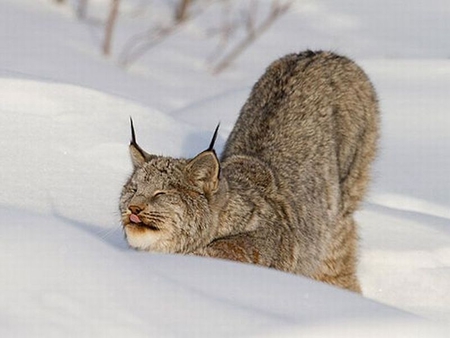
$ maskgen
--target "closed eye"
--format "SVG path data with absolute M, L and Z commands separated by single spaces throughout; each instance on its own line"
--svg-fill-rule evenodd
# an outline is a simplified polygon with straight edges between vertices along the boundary
M 176 191 L 172 190 L 168 190 L 166 191 L 156 191 L 153 195 L 153 199 L 155 202 L 160 201 L 166 203 L 177 203 L 175 202 L 179 201 L 179 195 Z
M 156 191 L 153 196 L 154 197 L 156 197 L 161 196 L 166 194 L 166 192 L 162 191 Z

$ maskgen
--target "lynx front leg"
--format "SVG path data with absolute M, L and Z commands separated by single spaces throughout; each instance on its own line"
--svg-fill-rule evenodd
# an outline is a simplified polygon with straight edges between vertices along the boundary
M 236 261 L 246 263 L 251 263 L 266 266 L 271 266 L 271 260 L 264 251 L 264 248 L 259 245 L 260 243 L 250 234 L 242 234 L 229 237 L 218 239 L 214 241 L 204 248 L 195 253 L 198 255 Z

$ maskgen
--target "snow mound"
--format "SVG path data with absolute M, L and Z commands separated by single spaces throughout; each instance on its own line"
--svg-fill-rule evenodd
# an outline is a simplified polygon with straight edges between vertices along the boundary
M 54 209 L 66 216 L 107 225 L 116 222 L 114 218 L 121 187 L 131 170 L 131 166 L 128 155 L 128 144 L 130 137 L 129 116 L 134 117 L 138 141 L 150 152 L 175 156 L 192 156 L 207 146 L 209 136 L 206 131 L 199 131 L 182 123 L 167 115 L 153 109 L 146 108 L 123 99 L 89 89 L 66 84 L 44 82 L 20 79 L 8 79 L 0 78 L 0 91 L 4 94 L 0 108 L 0 124 L 3 126 L 0 151 L 0 157 L 9 160 L 4 162 L 1 172 L 3 192 L 0 196 L 0 205 L 8 205 L 43 212 L 48 212 Z M 161 142 L 169 138 L 171 142 Z
M 2 336 L 84 337 L 88 336 L 179 337 L 222 337 L 254 335 L 259 336 L 290 337 L 302 333 L 338 332 L 343 338 L 345 331 L 364 336 L 381 331 L 377 323 L 383 323 L 383 332 L 394 331 L 386 337 L 420 337 L 416 332 L 427 333 L 426 337 L 444 337 L 435 325 L 397 310 L 374 302 L 355 294 L 304 278 L 259 267 L 203 258 L 140 253 L 127 249 L 120 232 L 115 232 L 106 237 L 104 233 L 85 223 L 69 220 L 59 216 L 40 216 L 10 208 L 0 210 L 2 225 L 0 229 L 0 253 L 2 270 L 0 311 Z

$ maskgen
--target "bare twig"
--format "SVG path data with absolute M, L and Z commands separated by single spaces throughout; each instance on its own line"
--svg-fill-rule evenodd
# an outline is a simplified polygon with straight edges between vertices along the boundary
M 222 18 L 221 23 L 219 27 L 211 30 L 209 36 L 214 35 L 219 35 L 219 41 L 213 52 L 211 54 L 207 59 L 207 63 L 211 63 L 221 55 L 225 49 L 233 35 L 236 32 L 238 25 L 236 25 L 232 18 L 232 9 L 231 0 L 220 0 L 223 4 Z
M 85 19 L 86 17 L 87 10 L 87 6 L 88 0 L 78 0 L 77 10 L 76 8 L 76 10 L 78 19 Z
M 256 20 L 258 9 L 258 0 L 253 0 L 250 2 L 250 6 L 247 12 L 246 17 L 245 24 L 248 36 L 249 35 L 253 35 L 255 34 L 255 30 Z
M 130 39 L 124 48 L 119 59 L 119 63 L 124 67 L 126 67 L 133 63 L 151 48 L 162 42 L 169 36 L 173 34 L 187 23 L 193 20 L 207 9 L 207 6 L 202 7 L 202 9 L 193 14 L 187 15 L 187 11 L 189 6 L 192 5 L 192 1 L 181 0 L 180 4 L 176 9 L 177 12 L 182 11 L 186 11 L 185 14 L 181 15 L 176 14 L 174 20 L 170 25 L 148 30 L 142 33 L 136 35 Z M 185 6 L 188 6 L 184 9 L 179 9 Z
M 120 0 L 111 0 L 111 6 L 109 15 L 106 23 L 105 30 L 105 35 L 103 47 L 103 53 L 105 56 L 109 56 L 111 52 L 112 36 L 118 14 L 119 4 L 120 4 Z
M 133 63 L 140 57 L 148 50 L 156 45 L 160 43 L 167 37 L 174 33 L 185 21 L 182 21 L 168 27 L 160 27 L 157 31 L 153 32 L 147 32 L 141 33 L 132 38 L 125 46 L 119 62 L 123 67 L 126 67 Z
M 293 0 L 286 2 L 281 5 L 279 1 L 273 0 L 271 7 L 270 12 L 266 18 L 257 26 L 256 25 L 250 30 L 248 30 L 247 36 L 239 43 L 220 61 L 213 67 L 212 72 L 213 74 L 217 74 L 225 69 L 245 50 L 260 36 L 281 16 L 286 13 L 292 4 Z
M 175 18 L 175 22 L 177 22 L 184 21 L 188 16 L 188 9 L 191 3 L 191 0 L 181 0 L 177 8 L 176 7 Z

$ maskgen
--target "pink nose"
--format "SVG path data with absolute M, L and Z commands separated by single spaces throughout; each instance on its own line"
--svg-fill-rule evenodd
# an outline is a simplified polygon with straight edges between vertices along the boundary
M 132 223 L 140 223 L 142 222 L 140 218 L 136 215 L 135 214 L 131 214 L 129 217 L 129 218 Z
M 144 206 L 138 205 L 130 205 L 128 208 L 132 213 L 137 215 L 138 214 L 144 209 Z

